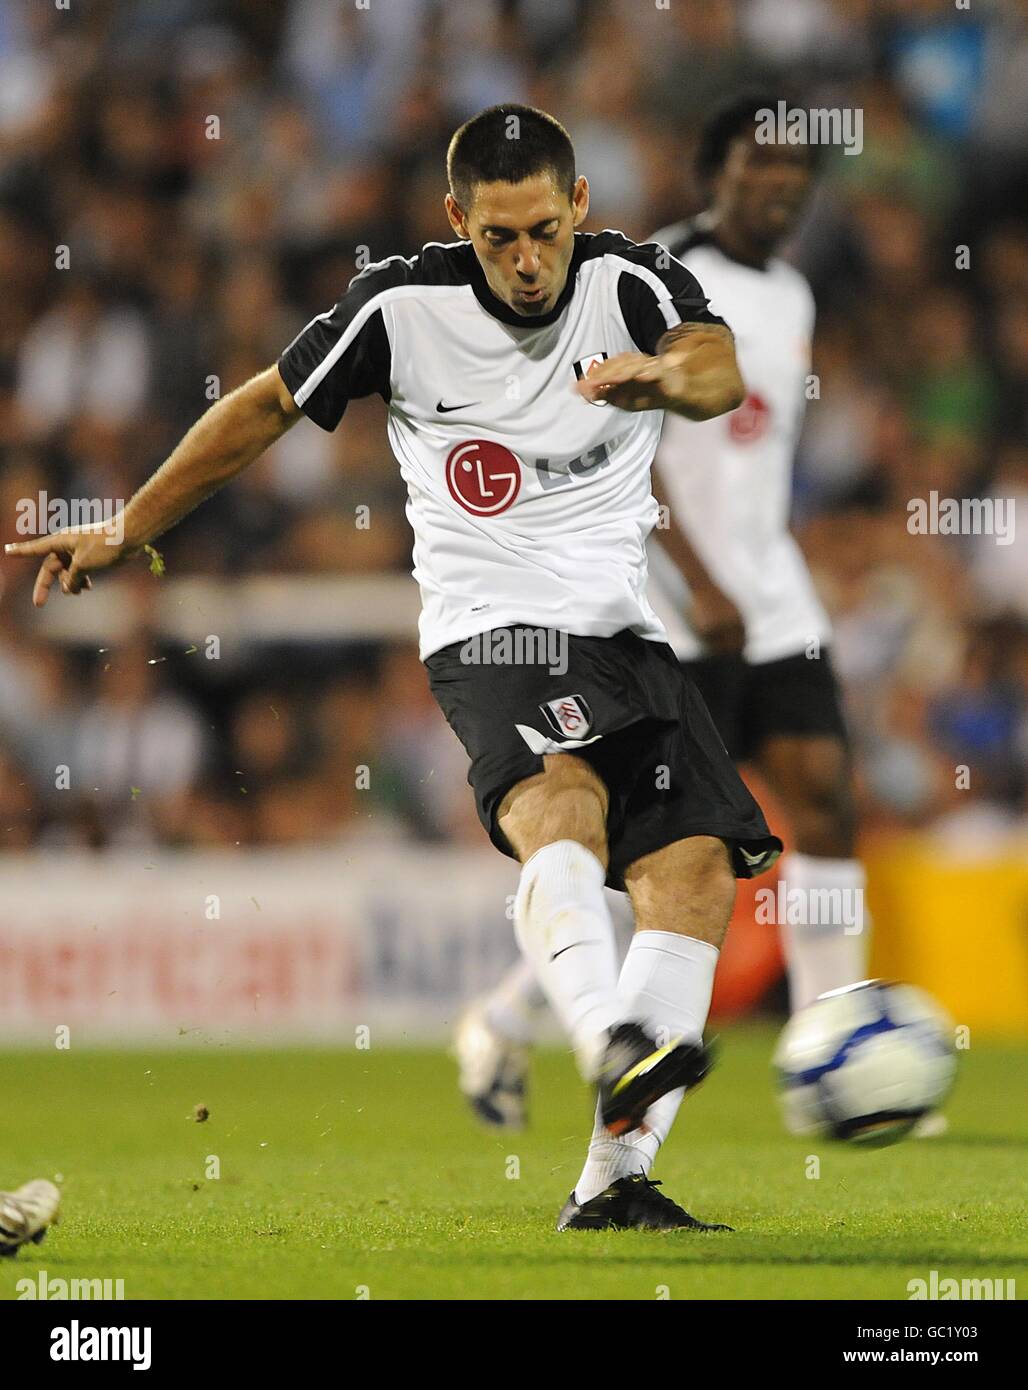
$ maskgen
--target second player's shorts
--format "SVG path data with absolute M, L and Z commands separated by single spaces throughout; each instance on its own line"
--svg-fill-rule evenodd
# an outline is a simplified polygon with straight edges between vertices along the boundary
M 717 836 L 729 845 L 736 877 L 751 877 L 769 867 L 782 851 L 781 841 L 770 832 L 761 810 L 739 776 L 693 683 L 686 677 L 669 645 L 643 639 L 626 630 L 608 638 L 552 634 L 562 642 L 566 671 L 554 676 L 555 663 L 480 661 L 482 654 L 495 651 L 500 632 L 516 637 L 520 629 L 502 629 L 469 643 L 454 643 L 425 659 L 432 692 L 471 760 L 468 780 L 475 793 L 479 818 L 497 849 L 516 858 L 496 820 L 505 793 L 515 784 L 542 771 L 546 753 L 571 752 L 591 765 L 611 793 L 607 824 L 609 855 L 608 886 L 624 890 L 624 871 L 639 858 L 688 836 Z
M 683 669 L 696 685 L 733 760 L 744 761 L 757 755 L 765 741 L 774 736 L 803 736 L 829 735 L 848 741 L 837 681 L 827 651 L 822 651 L 818 658 L 808 658 L 802 653 L 766 663 L 749 664 L 740 656 L 716 656 L 683 663 Z

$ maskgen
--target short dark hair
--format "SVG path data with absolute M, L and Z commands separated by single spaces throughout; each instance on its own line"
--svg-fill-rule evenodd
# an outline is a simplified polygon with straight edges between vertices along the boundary
M 514 103 L 504 103 L 486 109 L 463 124 L 452 137 L 447 154 L 447 171 L 451 195 L 466 212 L 473 200 L 475 186 L 481 182 L 521 183 L 525 178 L 551 171 L 558 185 L 566 189 L 570 199 L 576 180 L 574 149 L 568 132 L 555 118 L 536 108 Z
M 705 187 L 722 169 L 733 141 L 748 131 L 756 132 L 758 120 L 757 113 L 761 111 L 776 111 L 778 101 L 785 100 L 790 110 L 793 104 L 786 93 L 773 93 L 758 89 L 750 89 L 734 95 L 713 109 L 702 126 L 695 157 L 695 170 L 700 184 Z

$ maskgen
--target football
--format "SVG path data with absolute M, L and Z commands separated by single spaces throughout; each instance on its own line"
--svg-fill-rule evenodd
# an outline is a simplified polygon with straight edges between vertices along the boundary
M 794 1134 L 820 1135 L 864 1146 L 882 1146 L 896 1142 L 910 1132 L 920 1118 L 940 1106 L 952 1087 L 956 1066 L 953 1025 L 943 1010 L 925 991 L 906 983 L 869 980 L 822 995 L 791 1018 L 779 1038 L 774 1057 L 786 1127 Z

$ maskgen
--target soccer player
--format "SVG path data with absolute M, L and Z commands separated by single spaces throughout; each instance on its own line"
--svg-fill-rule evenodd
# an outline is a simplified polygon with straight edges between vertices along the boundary
M 729 327 L 711 311 L 695 277 L 658 245 L 636 245 L 617 232 L 577 233 L 588 211 L 588 189 L 564 127 L 543 112 L 516 104 L 484 110 L 456 131 L 448 152 L 447 217 L 459 241 L 373 264 L 355 278 L 336 305 L 310 322 L 269 369 L 210 408 L 114 521 L 122 534 L 77 528 L 7 547 L 9 553 L 44 557 L 33 598 L 42 605 L 54 583 L 76 595 L 92 574 L 129 559 L 260 455 L 303 414 L 330 431 L 338 425 L 349 399 L 379 392 L 388 404 L 388 436 L 408 487 L 415 574 L 421 589 L 420 649 L 436 699 L 469 753 L 478 813 L 495 846 L 522 864 L 515 909 L 516 938 L 572 1043 L 582 1075 L 598 1088 L 598 1122 L 614 1135 L 636 1130 L 659 1098 L 699 1083 L 711 1065 L 702 1037 L 719 949 L 734 901 L 735 879 L 768 868 L 782 849 L 731 762 L 691 681 L 684 675 L 645 596 L 645 541 L 657 518 L 649 472 L 665 410 L 703 421 L 739 407 L 744 395 Z M 642 1178 L 630 1178 L 607 1224 L 705 1228 Z M 604 883 L 630 893 L 638 929 L 619 973 Z
M 788 970 L 791 1007 L 798 1009 L 825 991 L 861 980 L 866 972 L 862 916 L 864 868 L 856 857 L 849 747 L 829 653 L 831 627 L 789 526 L 793 458 L 805 408 L 815 304 L 805 277 L 774 254 L 794 228 L 809 192 L 813 174 L 811 147 L 758 143 L 756 111 L 777 109 L 777 97 L 749 94 L 732 99 L 708 117 L 697 150 L 697 176 L 710 202 L 700 217 L 665 229 L 653 237 L 698 276 L 712 304 L 732 325 L 747 396 L 734 412 L 698 424 L 669 412 L 655 462 L 655 491 L 667 507 L 669 526 L 655 531 L 649 546 L 649 596 L 734 759 L 753 762 L 779 797 L 793 828 L 795 848 L 782 862 L 783 879 L 802 901 L 827 905 L 829 912 L 779 924 Z M 524 1122 L 525 1045 L 533 1039 L 541 997 L 526 962 L 518 962 L 488 996 L 471 1004 L 458 1025 L 456 1043 L 462 1089 L 481 1119 L 513 1128 Z M 670 1096 L 650 1119 L 650 1133 L 615 1140 L 597 1130 L 577 1192 L 580 1199 L 598 1199 L 602 1187 L 630 1172 L 650 1173 L 660 1133 L 666 1133 L 676 1104 Z

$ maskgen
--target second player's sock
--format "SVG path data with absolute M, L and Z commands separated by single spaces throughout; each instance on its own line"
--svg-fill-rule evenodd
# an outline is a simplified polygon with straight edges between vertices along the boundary
M 779 928 L 788 970 L 791 1011 L 795 1012 L 813 1001 L 819 994 L 857 982 L 866 976 L 866 915 L 864 911 L 865 869 L 856 859 L 830 859 L 792 852 L 781 860 L 781 879 L 787 890 L 782 897 L 788 910 Z M 795 914 L 790 907 L 790 899 L 798 905 Z M 800 917 L 801 921 L 789 921 L 790 916 Z M 791 896 L 798 889 L 797 899 Z
M 536 979 L 531 962 L 523 957 L 508 968 L 495 988 L 485 997 L 483 1007 L 486 1020 L 490 1027 L 504 1039 L 515 1044 L 523 1045 L 533 1041 L 538 1011 L 546 1005 L 546 998 Z
M 630 945 L 618 982 L 625 1018 L 640 1021 L 663 1042 L 680 1035 L 687 1043 L 701 1040 L 709 1009 L 719 950 L 695 938 L 665 932 L 645 931 L 636 933 Z M 670 1131 L 685 1091 L 679 1088 L 663 1097 L 646 1111 L 647 1132 L 637 1129 L 615 1140 L 602 1125 L 598 1106 L 586 1164 L 574 1189 L 578 1202 L 587 1201 L 618 1179 L 638 1172 L 647 1177 L 658 1151 Z
M 594 1079 L 607 1039 L 607 1030 L 624 1017 L 618 990 L 614 931 L 604 893 L 605 870 L 599 860 L 578 841 L 564 840 L 543 847 L 524 864 L 515 901 L 515 928 L 520 947 L 549 1001 L 573 1043 L 580 1070 L 586 1079 Z

